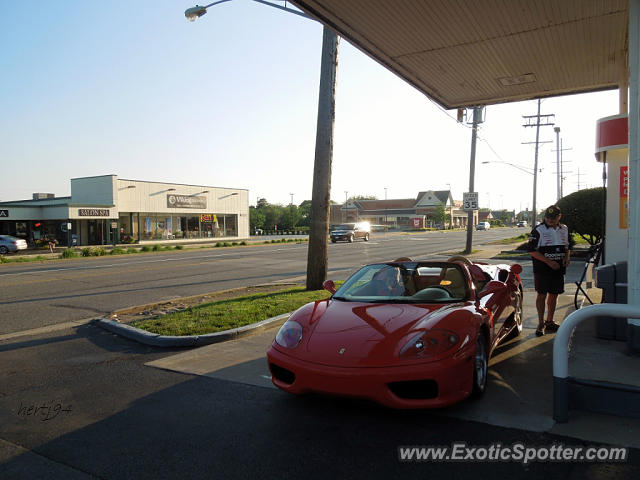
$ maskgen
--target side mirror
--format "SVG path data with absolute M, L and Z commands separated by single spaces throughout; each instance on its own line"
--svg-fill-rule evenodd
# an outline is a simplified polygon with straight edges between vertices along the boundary
M 495 280 L 491 280 L 493 281 L 488 282 L 483 290 L 476 295 L 478 300 L 490 294 L 500 292 L 506 289 L 507 285 L 505 283 Z
M 335 285 L 333 281 L 331 280 L 325 280 L 322 285 L 323 288 L 328 291 L 332 294 L 334 294 L 336 291 Z
M 523 269 L 521 265 L 517 264 L 513 264 L 510 268 L 510 272 L 514 274 L 519 274 L 521 273 Z

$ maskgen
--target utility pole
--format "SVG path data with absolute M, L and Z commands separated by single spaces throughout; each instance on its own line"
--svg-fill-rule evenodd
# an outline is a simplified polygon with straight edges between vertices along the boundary
M 534 166 L 533 192 L 532 211 L 532 225 L 537 222 L 537 207 L 536 203 L 537 195 L 537 184 L 538 162 L 538 152 L 540 143 L 552 143 L 548 140 L 543 142 L 539 141 L 539 134 L 540 126 L 552 126 L 555 124 L 551 120 L 556 118 L 554 114 L 541 115 L 540 112 L 541 100 L 538 98 L 537 109 L 537 115 L 527 116 L 522 116 L 528 122 L 522 126 L 525 127 L 536 127 L 535 155 Z M 535 124 L 531 120 L 535 118 Z
M 321 67 L 314 166 L 311 213 L 311 222 L 309 238 L 306 285 L 306 290 L 320 290 L 327 276 L 328 268 L 328 250 L 331 171 L 333 151 L 333 137 L 335 113 L 335 97 L 339 38 L 334 32 L 324 25 L 321 59 Z
M 472 136 L 471 143 L 470 166 L 469 189 L 469 193 L 474 192 L 475 162 L 477 133 L 478 124 L 482 122 L 482 115 L 483 107 L 474 107 L 473 110 Z M 470 254 L 472 251 L 473 224 L 474 210 L 471 208 L 468 212 L 467 231 L 465 254 Z

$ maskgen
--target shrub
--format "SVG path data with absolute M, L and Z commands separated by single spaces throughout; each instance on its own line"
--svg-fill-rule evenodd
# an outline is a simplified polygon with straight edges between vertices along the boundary
M 141 251 L 144 252 L 148 252 L 152 251 L 152 250 L 151 246 L 147 245 L 143 245 L 145 246 L 142 246 Z
M 222 247 L 224 246 L 222 242 L 216 242 L 215 247 Z
M 98 248 L 92 249 L 91 255 L 92 253 L 92 256 L 102 256 L 106 255 L 107 252 L 106 252 L 105 248 L 101 247 L 96 247 Z
M 121 255 L 126 253 L 125 250 L 119 247 L 114 247 L 110 252 L 111 255 Z
M 182 250 L 183 248 L 183 246 L 181 245 L 175 245 L 174 248 L 176 250 Z
M 224 242 L 223 246 L 226 247 L 228 247 L 233 246 L 228 242 Z
M 238 244 L 238 242 L 232 242 L 232 246 L 237 246 Z
M 91 253 L 91 248 L 87 247 L 85 247 L 81 249 L 81 254 L 83 257 L 87 257 L 91 256 L 92 252 Z
M 604 216 L 603 209 L 604 205 L 603 198 L 603 187 L 585 189 L 575 192 L 560 199 L 557 203 L 562 212 L 561 222 L 567 225 L 570 232 L 576 233 L 592 245 L 597 243 L 602 239 L 603 231 L 603 220 Z
M 133 254 L 138 253 L 138 249 L 137 249 L 133 247 L 130 247 L 125 251 L 129 254 Z
M 65 248 L 61 254 L 60 258 L 74 258 L 78 256 L 74 249 L 70 248 Z
M 157 244 L 153 245 L 152 250 L 152 251 L 156 252 L 159 251 L 160 251 L 164 248 L 160 245 Z
M 247 244 L 247 242 L 246 241 L 242 241 L 241 243 L 240 241 L 240 245 L 246 246 Z

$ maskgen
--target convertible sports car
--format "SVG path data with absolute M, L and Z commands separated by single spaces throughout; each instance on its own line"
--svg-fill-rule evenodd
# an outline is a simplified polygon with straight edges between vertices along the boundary
M 283 324 L 266 356 L 274 385 L 290 393 L 320 392 L 338 395 L 367 398 L 393 408 L 424 408 L 445 406 L 484 392 L 487 380 L 488 359 L 496 346 L 507 337 L 519 335 L 522 329 L 522 285 L 519 275 L 523 268 L 519 265 L 490 265 L 470 262 L 466 257 L 455 256 L 444 262 L 401 259 L 392 262 L 367 265 L 355 272 L 337 291 L 331 279 L 323 285 L 333 295 L 328 299 L 307 304 L 299 309 Z

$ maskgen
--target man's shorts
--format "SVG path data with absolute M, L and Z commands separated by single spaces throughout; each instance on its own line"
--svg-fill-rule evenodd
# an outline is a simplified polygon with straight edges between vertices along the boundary
M 554 275 L 538 274 L 537 272 L 534 276 L 535 289 L 537 293 L 546 294 L 548 293 L 553 294 L 559 294 L 564 293 L 564 283 L 565 277 L 561 274 Z

